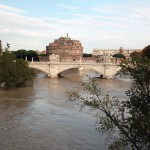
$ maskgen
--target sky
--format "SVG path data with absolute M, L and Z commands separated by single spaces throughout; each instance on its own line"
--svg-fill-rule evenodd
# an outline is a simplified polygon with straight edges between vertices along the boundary
M 100 49 L 119 49 L 121 46 L 125 49 L 142 49 L 148 45 L 150 45 L 150 0 L 39 0 L 0 0 L 0 39 L 2 42 L 3 49 L 7 45 L 7 41 L 10 45 L 10 50 L 26 49 L 27 50 L 38 50 L 40 51 L 45 50 L 47 45 L 60 37 L 66 36 L 66 32 L 71 39 L 78 40 L 82 43 L 84 49 L 84 53 L 92 53 L 93 49 L 97 48 Z

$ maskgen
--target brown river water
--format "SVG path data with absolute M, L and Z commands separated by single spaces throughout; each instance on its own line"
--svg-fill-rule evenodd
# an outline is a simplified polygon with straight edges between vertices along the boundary
M 54 79 L 48 78 L 41 78 L 35 79 L 33 87 L 20 88 L 16 89 L 8 90 L 0 89 L 0 150 L 107 150 L 105 136 L 100 133 L 96 132 L 94 124 L 95 124 L 95 119 L 90 111 L 79 111 L 79 108 L 71 102 L 66 99 L 65 94 L 66 89 L 81 89 L 80 80 L 82 79 L 73 72 L 69 74 L 66 73 L 66 78 L 58 78 Z M 131 81 L 125 80 L 120 80 L 116 79 L 112 80 L 106 80 L 98 79 L 104 90 L 121 99 L 126 98 L 124 91 L 128 89 Z

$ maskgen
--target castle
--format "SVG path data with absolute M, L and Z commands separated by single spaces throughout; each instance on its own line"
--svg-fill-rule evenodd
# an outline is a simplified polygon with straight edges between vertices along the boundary
M 78 40 L 72 40 L 72 39 L 68 37 L 68 34 L 67 35 L 67 37 L 60 37 L 59 39 L 55 39 L 53 43 L 49 43 L 49 44 L 50 45 L 46 46 L 46 50 L 47 54 L 52 55 L 52 54 L 59 55 L 60 59 L 61 62 L 81 60 L 79 59 L 82 57 L 83 53 L 83 48 L 81 42 Z

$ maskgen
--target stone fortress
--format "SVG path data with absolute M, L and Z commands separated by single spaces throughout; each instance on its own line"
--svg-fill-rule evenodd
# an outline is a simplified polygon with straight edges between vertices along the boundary
M 67 62 L 76 61 L 80 60 L 83 54 L 83 47 L 80 41 L 78 40 L 72 40 L 72 39 L 68 37 L 68 34 L 67 35 L 67 37 L 60 37 L 59 39 L 55 39 L 53 43 L 49 43 L 49 44 L 50 45 L 46 46 L 46 50 L 47 54 L 52 55 L 52 54 L 55 55 L 59 55 L 60 62 Z

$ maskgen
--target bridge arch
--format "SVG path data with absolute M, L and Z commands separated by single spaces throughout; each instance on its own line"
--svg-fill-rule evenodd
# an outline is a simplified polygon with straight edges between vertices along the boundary
M 38 67 L 32 66 L 30 66 L 30 68 L 35 69 L 41 71 L 46 74 L 48 75 L 48 71 L 47 73 L 45 70 Z
M 100 70 L 95 68 L 91 66 L 86 66 L 85 68 L 89 69 L 98 73 L 104 75 L 104 73 L 103 69 Z
M 72 66 L 64 68 L 60 70 L 59 70 L 57 74 L 59 74 L 70 69 L 73 69 L 78 68 L 78 70 L 81 66 L 82 67 L 86 69 L 92 70 L 100 74 L 103 74 L 104 75 L 103 69 L 100 70 L 92 67 L 93 66 L 82 66 L 78 65 L 76 66 Z
M 121 66 L 120 68 L 116 70 L 116 71 L 111 74 L 112 78 L 117 75 L 118 71 L 121 70 Z
M 70 69 L 75 69 L 80 67 L 78 66 L 70 66 L 72 67 L 67 67 L 62 69 L 57 72 L 57 74 L 59 74 Z

